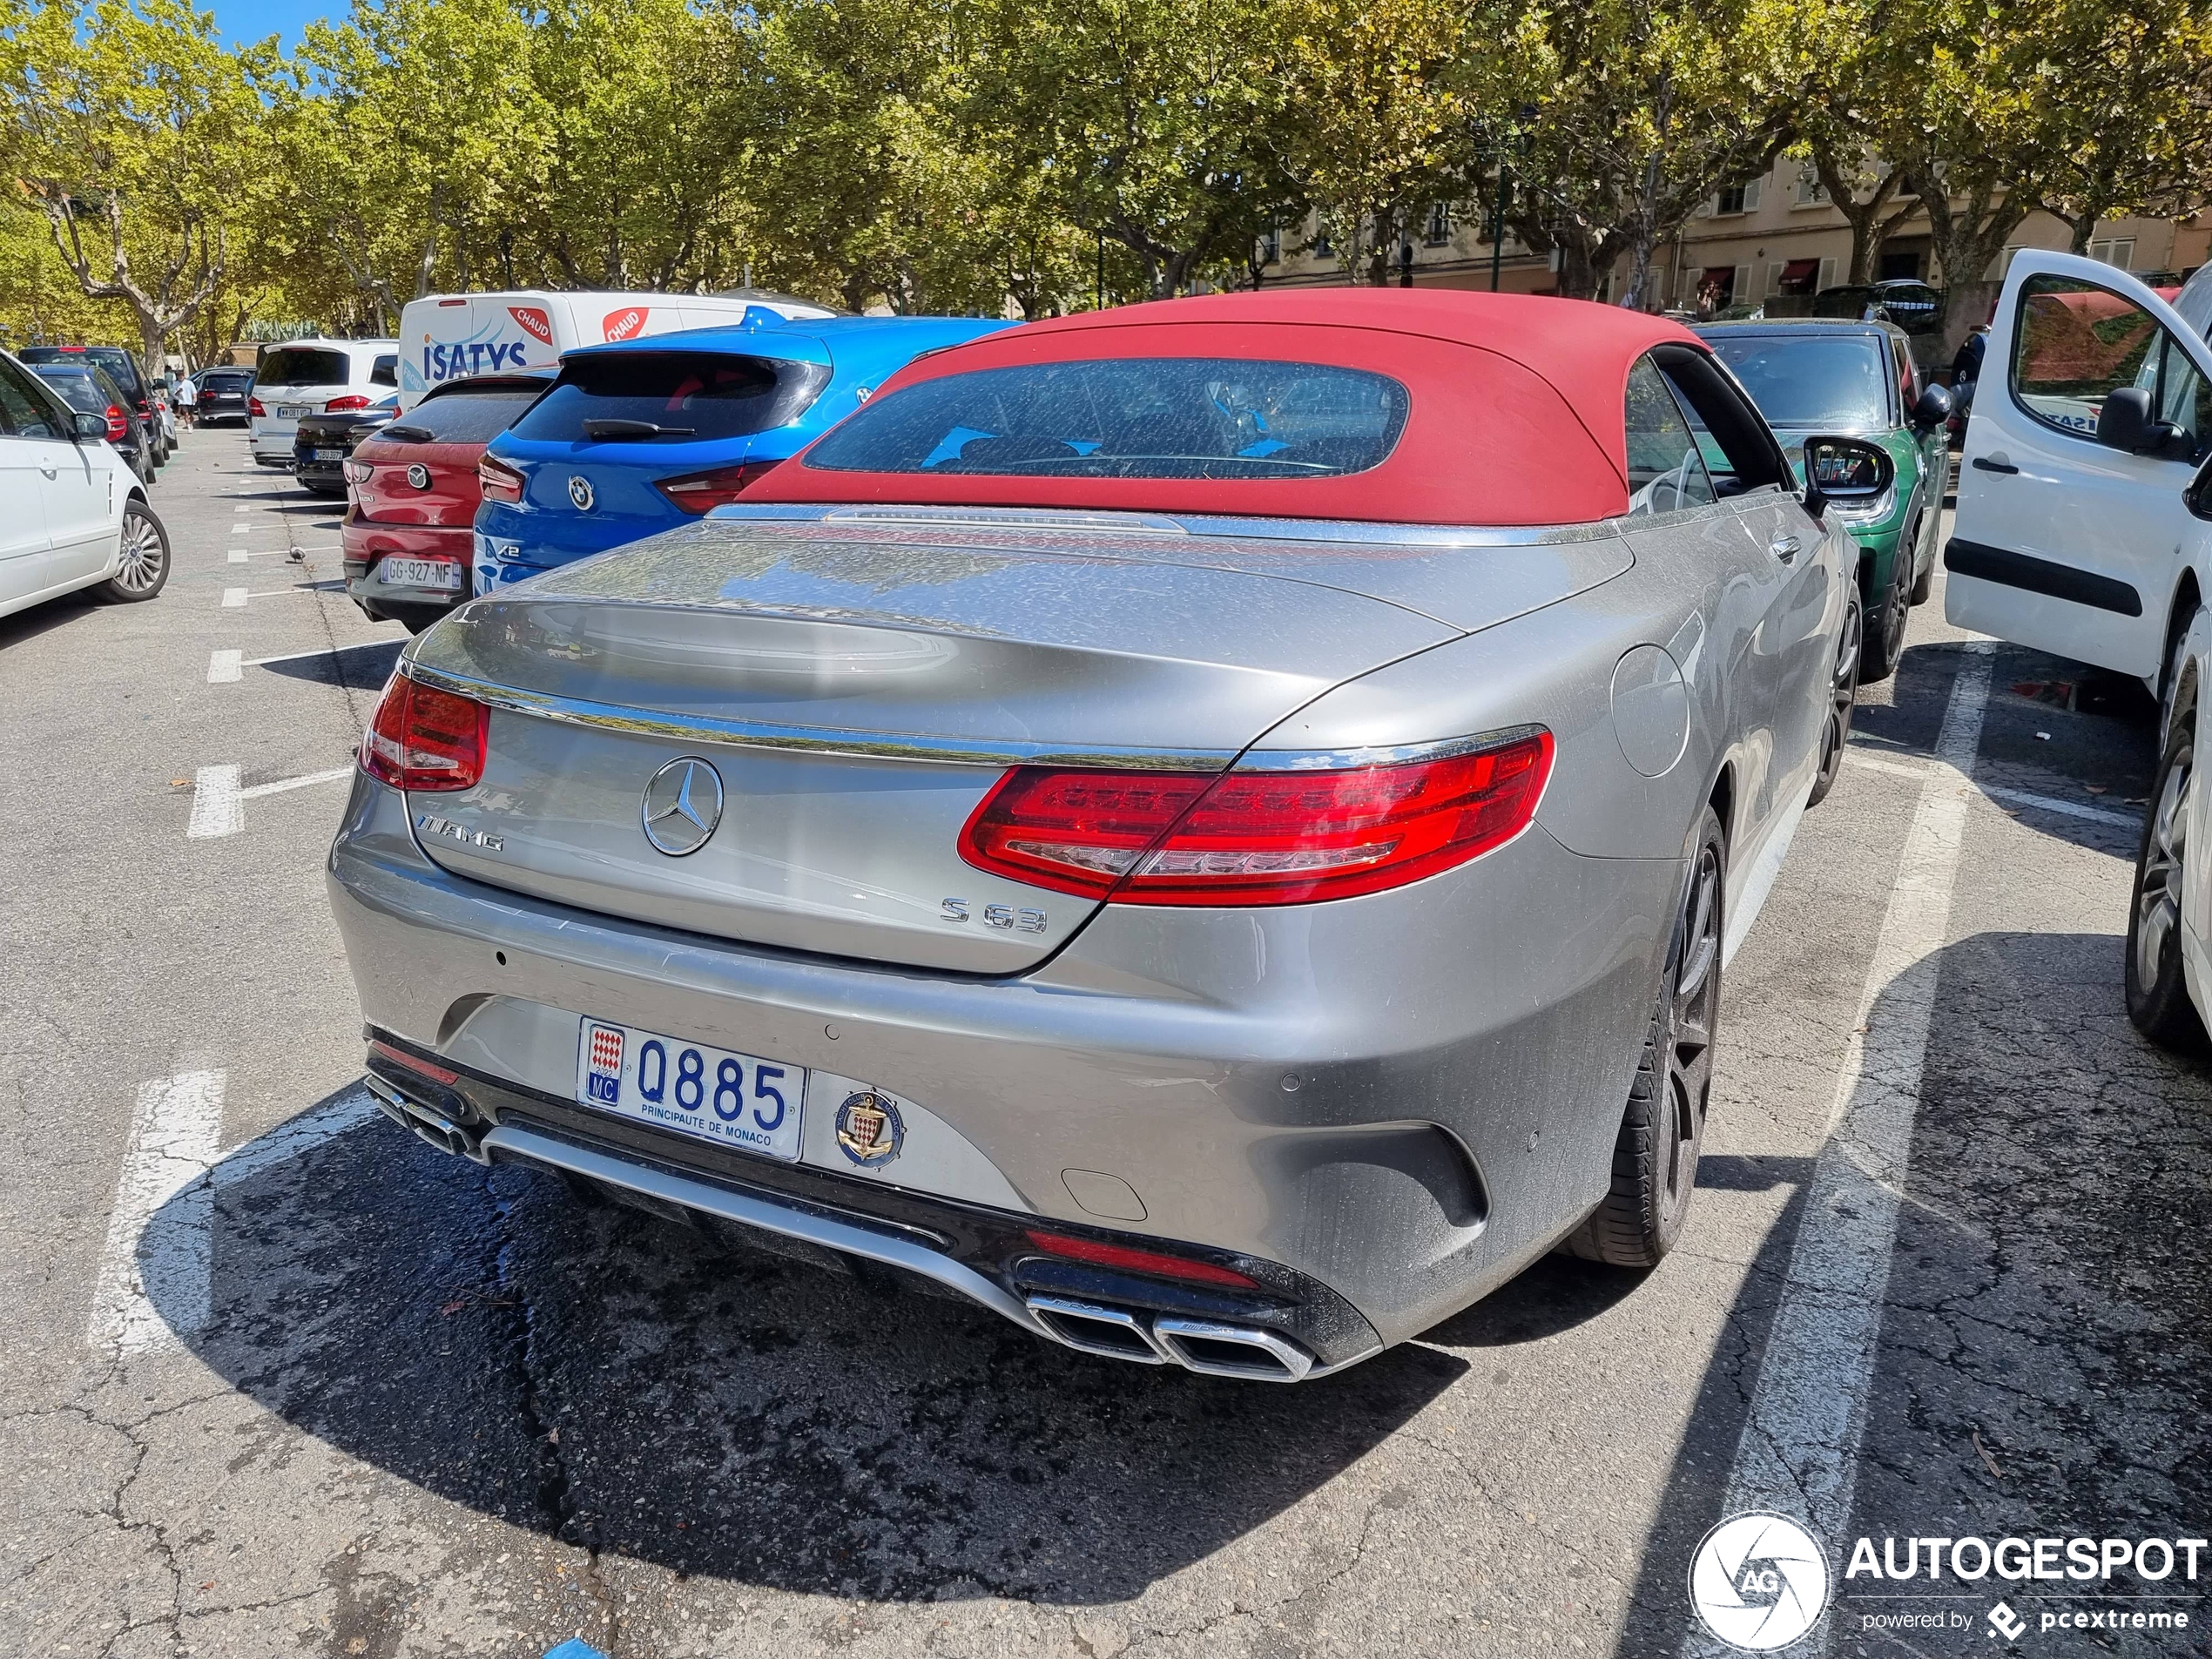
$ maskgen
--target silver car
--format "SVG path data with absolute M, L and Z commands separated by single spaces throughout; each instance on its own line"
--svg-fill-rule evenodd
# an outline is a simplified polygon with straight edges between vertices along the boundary
M 709 519 L 476 600 L 411 643 L 371 725 L 328 877 L 368 1026 L 370 1083 L 393 1117 L 452 1153 L 525 1164 L 936 1280 L 1042 1337 L 1114 1359 L 1275 1381 L 1324 1375 L 1423 1331 L 1557 1248 L 1631 1269 L 1655 1264 L 1678 1238 L 1694 1186 L 1725 960 L 1757 913 L 1804 808 L 1832 782 L 1851 713 L 1860 624 L 1850 542 L 1821 522 L 1824 500 L 1885 489 L 1888 457 L 1864 442 L 1813 437 L 1804 498 L 1770 431 L 1701 341 L 1670 322 L 1573 302 L 1448 293 L 1345 292 L 1181 300 L 1028 327 L 919 361 L 811 449 Z

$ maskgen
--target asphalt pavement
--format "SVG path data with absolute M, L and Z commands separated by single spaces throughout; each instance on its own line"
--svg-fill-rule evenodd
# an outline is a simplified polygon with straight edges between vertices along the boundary
M 1898 1562 L 1913 1539 L 2202 1539 L 2212 1520 L 2207 1435 L 2212 1074 L 2148 1049 L 2123 1017 L 2121 946 L 2157 718 L 2141 686 L 1947 630 L 1938 601 L 1917 611 L 1898 676 L 1863 692 L 1845 775 L 1800 832 L 1765 914 L 1728 970 L 1707 1158 L 1685 1244 L 1648 1277 L 1553 1258 L 1420 1339 L 1322 1383 L 1285 1388 L 1129 1366 L 1053 1349 L 967 1305 L 789 1259 L 630 1209 L 585 1206 L 555 1180 L 440 1156 L 374 1114 L 360 1088 L 361 1027 L 320 867 L 358 735 L 405 635 L 361 618 L 340 589 L 334 509 L 250 463 L 239 433 L 191 434 L 154 490 L 177 555 L 167 591 L 145 606 L 68 601 L 0 622 L 0 770 L 15 805 L 0 822 L 0 1104 L 12 1154 L 0 1167 L 0 1654 L 540 1656 L 574 1638 L 606 1656 L 1669 1656 L 1711 1651 L 1689 1608 L 1691 1561 L 1723 1515 L 1771 1508 L 1824 1543 L 1833 1605 L 1793 1654 L 2175 1654 L 2212 1652 L 2212 1565 L 2098 1577 L 1845 1574 L 1861 1536 Z

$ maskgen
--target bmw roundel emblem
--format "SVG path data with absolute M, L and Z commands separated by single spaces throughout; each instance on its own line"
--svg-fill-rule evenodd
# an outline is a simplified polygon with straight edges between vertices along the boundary
M 595 504 L 595 493 L 590 482 L 581 475 L 572 475 L 568 478 L 566 486 L 569 498 L 578 511 L 590 512 Z
M 410 464 L 406 470 L 408 484 L 419 491 L 428 490 L 431 485 L 431 475 L 428 467 L 419 462 Z

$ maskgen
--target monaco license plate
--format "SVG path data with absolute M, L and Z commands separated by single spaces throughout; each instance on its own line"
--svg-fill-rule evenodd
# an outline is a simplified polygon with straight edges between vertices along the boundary
M 801 1115 L 806 1075 L 805 1069 L 588 1017 L 581 1024 L 575 1098 L 584 1106 L 715 1143 L 791 1161 L 799 1157 Z
M 315 412 L 310 405 L 279 405 L 274 412 L 279 419 L 298 420 Z
M 311 450 L 310 454 L 313 459 L 320 461 L 342 461 L 345 457 L 345 451 L 341 448 L 318 448 Z
M 459 592 L 462 585 L 462 571 L 457 561 L 388 556 L 379 562 L 380 580 L 386 585 Z

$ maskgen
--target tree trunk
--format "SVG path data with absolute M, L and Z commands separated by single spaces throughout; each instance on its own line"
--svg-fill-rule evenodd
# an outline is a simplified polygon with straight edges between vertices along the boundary
M 1880 246 L 1888 235 L 1915 209 L 1910 206 L 1885 221 L 1883 212 L 1902 183 L 1902 173 L 1894 168 L 1877 183 L 1866 202 L 1857 200 L 1855 179 L 1846 177 L 1838 160 L 1831 153 L 1816 151 L 1813 158 L 1816 173 L 1832 204 L 1848 222 L 1852 237 L 1847 283 L 1855 287 L 1871 282 Z
M 1967 199 L 1962 208 L 1952 209 L 1944 180 L 1932 172 L 1917 172 L 1907 180 L 1929 214 L 1932 244 L 1943 284 L 1944 310 L 1940 349 L 1946 360 L 1953 355 L 1974 327 L 1988 320 L 2002 283 L 1988 280 L 1984 274 L 2031 209 L 2020 192 L 2008 192 L 2001 202 L 1994 201 L 1997 186 L 1993 179 L 1981 179 L 1965 193 Z

